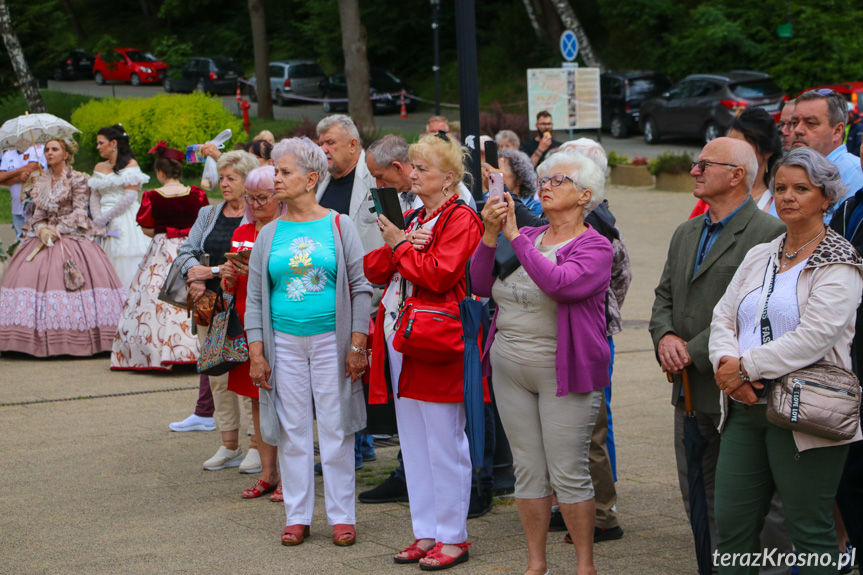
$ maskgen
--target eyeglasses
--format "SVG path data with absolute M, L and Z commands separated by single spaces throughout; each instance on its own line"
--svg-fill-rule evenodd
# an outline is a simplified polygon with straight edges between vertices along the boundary
M 825 96 L 825 97 L 836 93 L 835 90 L 827 88 L 824 88 L 820 89 L 814 90 L 818 95 Z
M 693 169 L 697 167 L 700 172 L 704 172 L 707 166 L 712 165 L 720 165 L 732 167 L 740 167 L 735 164 L 717 162 L 705 160 L 699 160 L 701 161 L 692 162 L 691 169 Z
M 245 202 L 250 206 L 254 204 L 258 206 L 263 206 L 267 204 L 271 198 L 277 194 L 273 193 L 273 194 L 267 196 L 261 197 L 255 197 L 248 195 L 248 194 L 244 196 Z
M 565 180 L 569 180 L 574 186 L 578 186 L 576 182 L 571 178 L 563 174 L 554 174 L 556 175 L 542 177 L 537 179 L 536 184 L 539 189 L 543 188 L 545 184 L 551 182 L 551 187 L 559 187 Z

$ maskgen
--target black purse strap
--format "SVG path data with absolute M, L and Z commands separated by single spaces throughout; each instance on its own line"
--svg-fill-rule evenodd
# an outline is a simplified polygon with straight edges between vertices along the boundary
M 774 290 L 776 277 L 778 270 L 777 265 L 771 256 L 765 276 L 765 285 L 767 282 L 767 275 L 770 275 L 769 285 L 766 287 L 767 291 L 760 319 L 761 335 L 762 345 L 769 343 L 773 340 L 772 326 L 768 314 L 769 302 Z M 761 289 L 765 289 L 764 284 Z

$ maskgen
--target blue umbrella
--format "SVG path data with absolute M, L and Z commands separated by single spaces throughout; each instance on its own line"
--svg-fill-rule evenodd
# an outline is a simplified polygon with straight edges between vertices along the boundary
M 481 302 L 471 297 L 470 280 L 470 275 L 468 270 L 467 279 L 467 297 L 459 303 L 463 331 L 464 349 L 464 401 L 467 423 L 467 429 L 472 467 L 479 473 L 483 464 L 485 444 L 485 414 L 484 391 L 481 366 L 481 357 L 478 343 L 481 315 L 484 309 Z M 481 482 L 477 481 L 478 490 Z

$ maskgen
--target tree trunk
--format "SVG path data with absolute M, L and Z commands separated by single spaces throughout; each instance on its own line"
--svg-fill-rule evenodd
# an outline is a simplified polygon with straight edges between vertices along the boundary
M 523 0 L 524 6 L 532 27 L 537 37 L 540 41 L 544 41 L 543 33 L 536 16 L 533 5 L 531 4 L 531 0 Z
M 18 81 L 31 113 L 43 113 L 47 110 L 38 88 L 37 82 L 30 71 L 16 34 L 13 28 L 6 0 L 0 0 L 0 33 L 2 37 L 17 77 Z
M 86 42 L 87 38 L 83 28 L 79 20 L 72 4 L 71 0 L 61 0 L 63 6 L 69 17 L 70 22 L 75 32 L 78 42 L 82 45 Z
M 541 37 L 550 52 L 555 55 L 559 54 L 559 40 L 563 30 L 560 18 L 554 5 L 551 0 L 531 0 L 534 10 L 538 14 L 542 21 L 541 26 L 543 32 Z
M 361 133 L 375 132 L 375 127 L 370 96 L 370 75 L 365 38 L 363 37 L 360 19 L 358 0 L 338 0 L 341 30 L 343 39 L 343 47 L 349 104 L 349 113 Z
M 158 22 L 156 20 L 155 15 L 157 12 L 148 0 L 139 0 L 140 5 L 145 22 L 147 22 L 152 29 L 158 26 Z
M 557 11 L 561 20 L 566 28 L 573 31 L 577 38 L 579 54 L 587 65 L 593 67 L 605 68 L 599 56 L 593 49 L 585 32 L 577 18 L 568 0 L 551 0 Z
M 254 67 L 257 84 L 256 88 L 257 96 L 257 118 L 270 120 L 274 118 L 273 111 L 272 95 L 269 78 L 269 63 L 265 8 L 262 0 L 248 0 L 248 4 L 252 30 L 254 54 Z

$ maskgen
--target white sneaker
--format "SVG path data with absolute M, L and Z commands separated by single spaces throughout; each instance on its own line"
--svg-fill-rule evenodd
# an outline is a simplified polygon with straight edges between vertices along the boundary
M 242 449 L 232 450 L 227 449 L 223 444 L 213 457 L 204 462 L 203 469 L 214 471 L 232 467 L 236 467 L 240 465 L 243 459 L 243 454 Z
M 213 431 L 217 428 L 212 417 L 202 417 L 192 414 L 183 421 L 170 423 L 169 428 L 173 431 L 177 432 L 200 431 Z
M 254 474 L 262 471 L 262 464 L 260 454 L 258 450 L 251 447 L 246 454 L 246 455 L 239 467 L 239 473 L 246 474 Z

